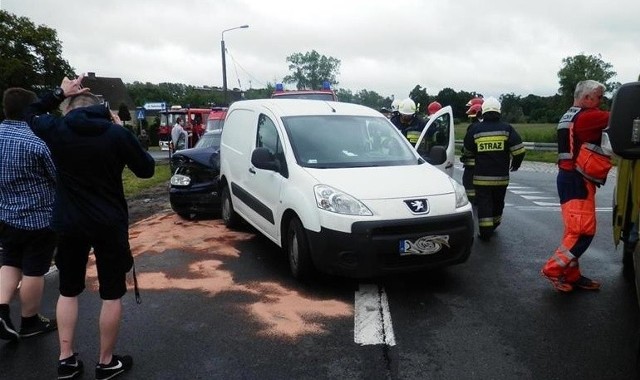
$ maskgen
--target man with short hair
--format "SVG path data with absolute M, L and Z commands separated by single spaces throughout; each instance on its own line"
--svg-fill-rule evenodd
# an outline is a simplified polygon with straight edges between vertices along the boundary
M 184 122 L 183 118 L 179 117 L 176 120 L 176 122 L 171 131 L 171 138 L 174 152 L 180 150 L 186 149 L 187 147 L 188 134 L 184 127 Z
M 605 89 L 603 84 L 593 80 L 586 80 L 578 83 L 574 93 L 574 103 L 561 118 L 557 127 L 558 145 L 558 163 L 557 186 L 564 225 L 564 231 L 561 244 L 543 266 L 541 274 L 551 282 L 555 289 L 561 292 L 569 292 L 575 289 L 600 290 L 600 283 L 582 275 L 577 261 L 588 248 L 596 232 L 595 195 L 597 185 L 577 170 L 576 163 L 580 149 L 584 142 L 600 146 L 602 130 L 608 126 L 609 112 L 599 109 Z
M 51 265 L 56 243 L 55 232 L 49 227 L 55 192 L 55 167 L 49 150 L 43 141 L 34 135 L 25 121 L 24 112 L 27 106 L 37 99 L 36 93 L 20 88 L 8 88 L 3 95 L 3 108 L 6 118 L 0 125 L 0 247 L 0 298 L 0 339 L 15 341 L 20 337 L 29 337 L 56 330 L 56 321 L 46 318 L 39 314 L 45 282 L 44 277 Z M 19 296 L 21 307 L 21 325 L 19 334 L 11 321 L 9 303 L 13 297 L 20 282 Z
M 127 291 L 126 274 L 134 265 L 128 239 L 128 209 L 123 190 L 122 173 L 126 165 L 137 177 L 148 178 L 153 177 L 155 166 L 154 160 L 130 131 L 120 126 L 118 116 L 108 109 L 86 88 L 81 88 L 82 76 L 72 80 L 65 77 L 59 87 L 28 108 L 27 120 L 35 133 L 47 143 L 57 166 L 58 180 L 52 223 L 59 237 L 56 261 L 59 270 L 60 294 L 57 305 L 60 351 L 58 366 L 58 379 L 70 379 L 80 376 L 83 366 L 74 350 L 74 337 L 78 314 L 78 296 L 85 288 L 86 267 L 90 250 L 95 256 L 102 307 L 99 320 L 100 340 L 100 353 L 94 376 L 98 380 L 113 378 L 132 368 L 133 360 L 131 356 L 114 354 L 122 313 L 122 297 Z M 63 117 L 49 114 L 60 104 Z

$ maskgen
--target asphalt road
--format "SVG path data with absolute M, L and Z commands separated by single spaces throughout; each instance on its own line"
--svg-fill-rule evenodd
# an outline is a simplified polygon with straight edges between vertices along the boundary
M 613 180 L 598 191 L 598 234 L 581 261 L 582 272 L 604 283 L 600 292 L 577 291 L 571 294 L 556 293 L 538 271 L 560 241 L 562 224 L 556 198 L 554 168 L 543 164 L 525 164 L 512 178 L 502 224 L 490 243 L 476 241 L 469 262 L 442 270 L 367 281 L 321 276 L 310 284 L 300 284 L 290 277 L 285 258 L 271 242 L 255 234 L 251 228 L 229 231 L 217 220 L 185 221 L 168 212 L 132 226 L 131 237 L 143 302 L 137 306 L 131 291 L 124 297 L 125 311 L 117 352 L 134 355 L 134 369 L 122 379 L 529 379 L 635 379 L 638 342 L 638 309 L 634 288 L 621 277 L 620 249 L 613 248 L 610 223 Z M 43 379 L 55 377 L 57 353 L 57 335 L 51 334 L 13 344 L 0 342 L 0 379 Z M 89 270 L 88 289 L 82 296 L 76 349 L 89 369 L 83 378 L 91 378 L 98 353 L 97 321 L 100 303 L 95 288 L 95 271 Z M 53 315 L 55 309 L 57 276 L 55 272 L 48 276 L 43 313 Z M 17 308 L 11 310 L 17 322 Z

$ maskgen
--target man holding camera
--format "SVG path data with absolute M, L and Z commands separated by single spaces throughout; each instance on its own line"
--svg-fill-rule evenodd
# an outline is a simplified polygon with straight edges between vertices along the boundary
M 99 320 L 100 340 L 100 354 L 95 370 L 96 379 L 111 379 L 130 369 L 134 363 L 130 355 L 114 355 L 122 312 L 121 298 L 127 291 L 126 274 L 132 268 L 133 260 L 128 241 L 128 210 L 122 183 L 122 173 L 126 165 L 137 177 L 148 178 L 154 175 L 155 163 L 132 133 L 118 124 L 119 118 L 102 104 L 99 99 L 82 86 L 83 75 L 73 80 L 65 77 L 59 87 L 47 94 L 27 109 L 27 119 L 32 129 L 48 146 L 56 163 L 58 180 L 51 227 L 58 233 L 58 250 L 55 261 L 59 271 L 60 291 L 56 313 L 58 321 L 60 352 L 58 367 L 58 379 L 68 379 L 80 376 L 83 365 L 74 352 L 74 337 L 78 314 L 78 296 L 85 288 L 86 269 L 90 252 L 95 256 L 102 307 Z M 47 113 L 59 106 L 64 117 Z

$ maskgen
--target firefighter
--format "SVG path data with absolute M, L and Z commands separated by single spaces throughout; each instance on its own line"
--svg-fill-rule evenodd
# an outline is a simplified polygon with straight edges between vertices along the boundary
M 391 110 L 389 118 L 391 119 L 397 116 L 398 114 L 399 107 L 401 102 L 399 99 L 394 99 L 391 104 Z
M 462 148 L 460 160 L 463 165 L 463 169 L 462 182 L 466 192 L 467 197 L 472 204 L 475 205 L 475 190 L 473 186 L 473 179 L 475 163 L 475 158 L 471 151 L 467 151 L 463 146 Z M 482 109 L 482 103 L 471 104 L 466 112 L 470 122 L 469 126 L 467 128 L 467 133 L 472 125 L 481 121 Z
M 473 178 L 473 185 L 475 189 L 479 231 L 479 238 L 484 241 L 489 241 L 494 231 L 501 223 L 505 195 L 509 180 L 509 171 L 517 171 L 524 159 L 525 149 L 520 136 L 511 125 L 500 120 L 501 112 L 501 103 L 495 98 L 489 97 L 482 103 L 482 110 L 483 120 L 470 126 L 464 138 L 464 149 L 472 154 L 475 158 L 475 166 Z
M 417 108 L 415 103 L 411 98 L 407 98 L 400 102 L 398 110 L 398 115 L 392 117 L 390 121 L 402 132 L 412 145 L 415 145 L 425 125 L 425 121 L 416 114 Z
M 481 94 L 473 98 L 466 103 L 466 107 L 470 107 L 475 104 L 477 104 L 482 105 L 484 100 Z
M 595 197 L 596 183 L 588 179 L 589 173 L 581 173 L 579 165 L 583 143 L 600 144 L 602 131 L 608 124 L 609 112 L 600 110 L 599 108 L 605 89 L 604 85 L 594 80 L 586 80 L 578 83 L 575 90 L 573 106 L 561 117 L 557 129 L 558 151 L 558 165 L 557 186 L 564 225 L 564 231 L 561 244 L 543 266 L 541 274 L 549 280 L 557 291 L 569 292 L 577 288 L 597 291 L 601 284 L 581 275 L 578 260 L 589 246 L 596 232 Z
M 434 120 L 433 125 L 429 129 L 426 136 L 426 140 L 429 146 L 439 145 L 444 147 L 448 146 L 449 138 L 449 133 L 448 122 L 446 122 L 441 118 Z M 442 109 L 442 105 L 438 101 L 434 101 L 429 103 L 426 109 L 429 120 L 436 113 Z
M 427 114 L 430 116 L 434 114 L 440 110 L 441 108 L 442 110 L 442 105 L 438 102 L 436 101 L 432 101 L 427 107 Z

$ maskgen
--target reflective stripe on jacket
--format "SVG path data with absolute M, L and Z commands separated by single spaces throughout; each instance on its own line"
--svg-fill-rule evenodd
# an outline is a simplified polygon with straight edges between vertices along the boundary
M 473 184 L 480 186 L 508 186 L 510 166 L 516 168 L 520 166 L 525 154 L 525 149 L 520 136 L 510 124 L 495 120 L 486 120 L 472 125 L 468 130 L 464 140 L 464 149 L 472 154 L 475 158 Z

